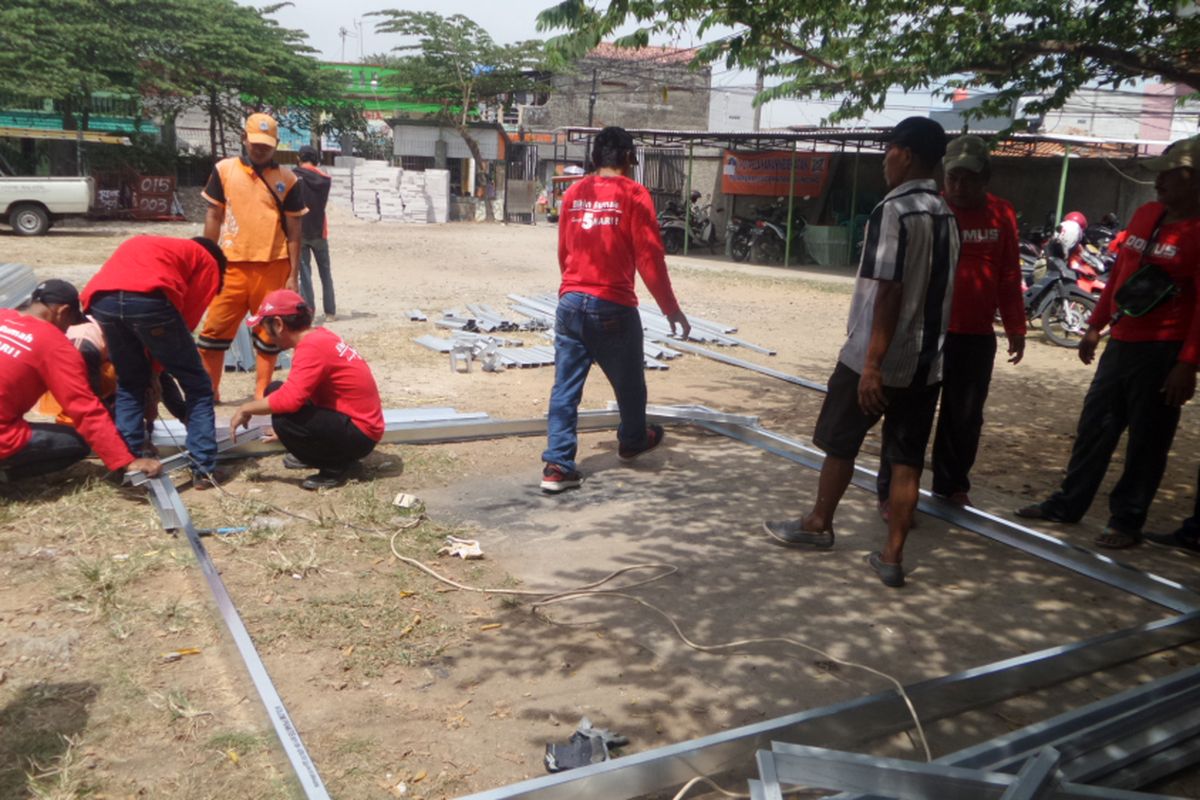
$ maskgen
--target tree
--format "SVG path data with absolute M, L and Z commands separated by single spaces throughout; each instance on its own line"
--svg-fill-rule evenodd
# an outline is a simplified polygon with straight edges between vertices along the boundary
M 457 131 L 468 147 L 476 166 L 477 187 L 486 182 L 487 164 L 467 125 L 479 104 L 502 104 L 505 95 L 537 89 L 544 66 L 544 43 L 534 40 L 498 46 L 486 31 L 469 18 L 459 15 L 445 17 L 435 12 L 417 12 L 392 9 L 373 13 L 386 19 L 376 24 L 376 31 L 383 33 L 395 33 L 416 38 L 416 42 L 395 47 L 393 51 L 413 53 L 389 61 L 388 66 L 398 70 L 391 82 L 414 98 L 438 104 L 437 118 Z M 486 209 L 489 220 L 493 211 L 490 202 Z
M 1013 112 L 1022 96 L 1042 98 L 1025 106 L 1024 113 L 1039 114 L 1062 106 L 1085 83 L 1114 88 L 1138 79 L 1157 78 L 1200 90 L 1200 16 L 1192 3 L 1175 0 L 958 0 L 950 5 L 903 0 L 612 0 L 602 9 L 583 0 L 565 0 L 538 15 L 539 30 L 567 29 L 548 44 L 561 56 L 579 55 L 632 21 L 641 27 L 617 40 L 623 46 L 645 45 L 652 35 L 677 35 L 691 26 L 699 36 L 732 27 L 733 31 L 700 48 L 696 59 L 703 64 L 723 60 L 730 67 L 758 69 L 780 81 L 757 96 L 756 102 L 788 97 L 843 98 L 832 120 L 855 118 L 870 109 L 881 109 L 888 89 L 933 90 L 947 96 L 961 88 L 995 91 L 995 97 L 970 113 L 976 116 Z
M 317 132 L 332 125 L 359 126 L 353 107 L 342 100 L 336 77 L 323 75 L 303 32 L 282 27 L 270 16 L 280 5 L 256 9 L 228 0 L 6 0 L 0 6 L 0 75 L 4 76 L 4 94 L 33 101 L 54 100 L 62 112 L 64 129 L 88 129 L 93 98 L 100 91 L 136 98 L 145 108 L 162 116 L 168 135 L 177 116 L 189 107 L 204 107 L 209 114 L 211 151 L 215 158 L 226 126 L 239 127 L 247 110 L 268 110 L 308 124 Z

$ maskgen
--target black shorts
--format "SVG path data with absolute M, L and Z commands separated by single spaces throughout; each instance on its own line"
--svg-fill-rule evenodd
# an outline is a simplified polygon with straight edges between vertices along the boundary
M 894 464 L 923 467 L 925 452 L 932 428 L 941 384 L 921 385 L 908 388 L 884 387 L 886 406 L 883 415 L 864 414 L 858 403 L 858 388 L 860 375 L 839 361 L 828 383 L 828 391 L 818 418 L 813 437 L 814 443 L 831 457 L 853 460 L 857 455 L 867 434 L 882 416 L 884 423 L 883 437 L 885 458 Z

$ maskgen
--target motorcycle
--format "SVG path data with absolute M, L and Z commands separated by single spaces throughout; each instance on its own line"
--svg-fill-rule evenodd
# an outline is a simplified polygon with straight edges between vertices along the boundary
M 726 235 L 729 240 L 729 249 L 734 262 L 746 262 L 750 257 L 753 243 L 755 227 L 753 220 L 742 217 L 733 217 L 727 227 Z
M 683 210 L 675 201 L 669 201 L 658 215 L 659 228 L 665 252 L 672 255 L 682 252 L 687 228 L 687 224 Z
M 758 208 L 759 218 L 755 221 L 751 251 L 757 261 L 764 263 L 782 263 L 788 251 L 787 205 L 781 200 L 772 205 Z M 793 264 L 804 258 L 804 234 L 807 223 L 802 215 L 796 214 L 793 219 L 791 230 L 791 244 L 790 248 Z
M 689 251 L 699 247 L 707 247 L 711 252 L 715 252 L 720 241 L 716 229 L 709 215 L 711 204 L 700 206 L 697 201 L 701 198 L 699 192 L 693 192 L 691 196 L 692 204 L 688 214 L 674 201 L 669 201 L 658 216 L 660 232 L 666 253 L 673 255 L 684 251 L 686 245 Z M 719 208 L 715 210 L 719 213 L 724 210 Z
M 1078 285 L 1078 275 L 1068 264 L 1066 260 L 1056 255 L 1047 254 L 1032 271 L 1023 275 L 1025 315 L 1030 323 L 1039 320 L 1044 334 L 1054 345 L 1077 349 L 1080 340 L 1087 329 L 1087 322 L 1096 305 L 1096 297 Z
M 689 249 L 700 247 L 707 247 L 711 253 L 716 253 L 720 241 L 716 228 L 711 218 L 712 208 L 711 203 L 701 206 L 697 203 L 693 203 L 690 218 L 690 230 Z M 722 213 L 724 208 L 716 208 L 715 213 Z

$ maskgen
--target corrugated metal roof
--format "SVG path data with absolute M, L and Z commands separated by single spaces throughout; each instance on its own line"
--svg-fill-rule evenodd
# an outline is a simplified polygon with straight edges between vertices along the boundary
M 802 149 L 830 148 L 841 150 L 881 151 L 884 142 L 892 129 L 888 127 L 860 127 L 856 128 L 794 128 L 758 131 L 739 131 L 735 132 L 657 129 L 629 129 L 629 133 L 644 147 L 662 147 L 692 145 L 704 147 L 755 150 L 783 149 L 795 145 L 808 145 Z M 1158 152 L 1170 142 L 1159 140 L 1111 139 L 1084 136 L 1013 133 L 1000 137 L 999 131 L 970 131 L 987 139 L 997 139 L 993 155 L 997 157 L 1029 157 L 1060 158 L 1069 151 L 1071 157 L 1092 158 L 1129 158 L 1144 157 Z M 561 130 L 569 141 L 583 141 L 598 133 L 600 128 L 568 127 Z

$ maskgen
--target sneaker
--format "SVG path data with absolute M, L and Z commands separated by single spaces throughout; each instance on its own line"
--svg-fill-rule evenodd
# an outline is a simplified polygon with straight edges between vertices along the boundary
M 582 483 L 583 477 L 578 471 L 568 470 L 560 465 L 547 463 L 544 467 L 540 488 L 546 493 L 558 493 L 569 489 L 578 488 Z
M 652 424 L 647 427 L 644 443 L 639 446 L 628 446 L 623 444 L 619 445 L 618 454 L 620 460 L 628 461 L 655 448 L 662 442 L 664 435 L 664 429 L 660 425 Z
M 346 469 L 336 470 L 324 468 L 317 473 L 306 477 L 301 484 L 301 488 L 311 491 L 336 488 L 345 484 L 347 479 Z
M 302 461 L 290 452 L 283 457 L 282 464 L 285 469 L 294 470 L 309 470 L 315 468 Z
M 884 585 L 894 588 L 902 587 L 905 583 L 905 578 L 901 565 L 897 564 L 884 562 L 880 553 L 876 551 L 869 554 L 866 560 L 868 564 Z
M 210 472 L 204 472 L 196 468 L 192 468 L 192 488 L 197 491 L 203 491 L 216 488 L 228 482 L 233 475 L 227 467 L 217 466 Z
M 834 545 L 835 535 L 832 529 L 824 531 L 815 532 L 804 529 L 802 520 L 764 521 L 763 526 L 765 532 L 774 539 L 776 543 L 789 547 L 809 547 L 817 549 L 829 549 Z

